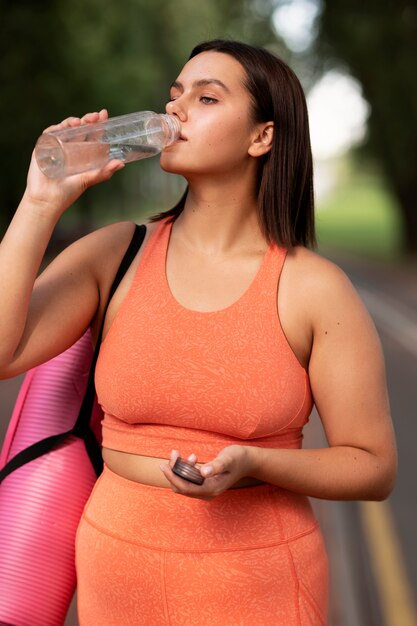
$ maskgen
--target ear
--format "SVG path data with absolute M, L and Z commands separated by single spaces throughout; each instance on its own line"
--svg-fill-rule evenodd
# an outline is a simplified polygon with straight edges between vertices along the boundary
M 256 126 L 250 145 L 248 149 L 249 156 L 258 157 L 262 156 L 271 150 L 272 145 L 274 133 L 274 122 L 265 122 Z

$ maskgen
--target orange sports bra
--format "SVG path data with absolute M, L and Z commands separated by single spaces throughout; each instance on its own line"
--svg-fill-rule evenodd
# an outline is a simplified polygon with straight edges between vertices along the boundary
M 199 312 L 185 308 L 176 301 L 170 290 L 166 276 L 166 258 L 172 224 L 168 218 L 160 222 L 148 241 L 130 288 L 102 345 L 97 363 L 95 380 L 98 399 L 104 411 L 103 428 L 103 447 L 153 457 L 168 458 L 172 449 L 177 449 L 183 457 L 195 452 L 200 462 L 211 461 L 223 447 L 234 443 L 274 448 L 295 448 L 301 446 L 302 432 L 312 408 L 312 399 L 308 376 L 293 353 L 283 333 L 277 312 L 277 294 L 279 279 L 287 251 L 271 243 L 251 285 L 238 300 L 226 308 L 213 312 Z

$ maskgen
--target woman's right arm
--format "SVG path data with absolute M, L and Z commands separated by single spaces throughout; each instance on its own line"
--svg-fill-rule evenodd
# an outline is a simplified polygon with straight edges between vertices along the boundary
M 104 266 L 110 262 L 99 258 L 99 251 L 105 245 L 114 245 L 114 228 L 108 227 L 85 237 L 69 247 L 37 278 L 38 271 L 53 231 L 61 215 L 83 192 L 86 188 L 108 179 L 124 165 L 119 161 L 112 161 L 101 169 L 57 180 L 48 179 L 39 170 L 32 155 L 25 194 L 0 245 L 0 379 L 14 376 L 56 355 L 74 343 L 89 326 L 98 308 L 100 300 L 100 282 Z M 89 114 L 81 118 L 71 118 L 49 130 L 79 125 L 106 119 L 107 111 Z M 122 225 L 120 237 L 124 239 L 124 231 L 130 230 L 130 226 Z

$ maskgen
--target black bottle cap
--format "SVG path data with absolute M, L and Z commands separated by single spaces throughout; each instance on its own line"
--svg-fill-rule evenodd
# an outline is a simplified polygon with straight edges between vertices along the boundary
M 190 482 L 198 485 L 202 485 L 204 481 L 204 478 L 197 467 L 187 461 L 183 460 L 179 457 L 176 461 L 172 469 L 173 473 L 182 478 Z

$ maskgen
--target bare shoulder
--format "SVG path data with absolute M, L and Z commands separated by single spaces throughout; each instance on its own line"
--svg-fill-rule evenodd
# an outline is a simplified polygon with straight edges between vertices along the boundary
M 95 249 L 93 263 L 95 275 L 100 286 L 100 290 L 105 293 L 110 286 L 109 282 L 115 274 L 122 258 L 132 238 L 136 223 L 127 221 L 115 223 L 101 228 L 87 235 L 83 244 L 84 248 Z M 148 223 L 144 222 L 146 229 L 144 241 L 135 259 L 131 265 L 131 270 L 134 271 L 144 251 L 148 240 L 156 228 L 158 223 Z M 128 271 L 128 276 L 132 273 Z
M 97 257 L 103 259 L 103 254 L 115 252 L 123 247 L 129 240 L 132 235 L 135 226 L 133 222 L 124 221 L 115 223 L 96 229 L 74 241 L 62 252 L 60 256 L 86 256 L 92 258 Z
M 86 250 L 103 261 L 103 255 L 112 256 L 112 253 L 116 253 L 127 246 L 132 236 L 135 226 L 134 222 L 128 221 L 123 221 L 110 224 L 97 229 L 91 232 L 75 242 L 73 245 L 78 246 Z
M 113 248 L 124 247 L 130 240 L 136 225 L 136 223 L 132 221 L 122 221 L 110 224 L 93 231 L 84 237 L 83 239 L 88 241 L 89 244 L 106 244 Z M 150 222 L 144 221 L 143 223 L 146 227 L 146 237 L 148 238 L 158 226 L 158 222 Z
M 297 279 L 303 281 L 303 287 L 311 286 L 315 288 L 324 289 L 337 286 L 344 287 L 351 283 L 344 271 L 336 264 L 330 260 L 314 251 L 301 246 L 297 246 L 288 251 L 286 262 L 287 271 L 292 274 L 297 275 Z
M 282 280 L 294 299 L 299 305 L 312 326 L 317 329 L 332 324 L 341 324 L 350 326 L 355 323 L 361 322 L 367 325 L 371 323 L 366 309 L 359 295 L 348 276 L 337 264 L 313 251 L 298 245 L 288 252 L 283 272 Z
M 69 245 L 53 262 L 54 266 L 68 267 L 74 269 L 78 267 L 91 272 L 100 286 L 105 285 L 109 278 L 113 276 L 131 240 L 136 224 L 131 221 L 122 221 L 103 226 L 85 235 Z M 146 224 L 147 230 L 145 240 L 149 237 L 154 228 L 154 224 Z

